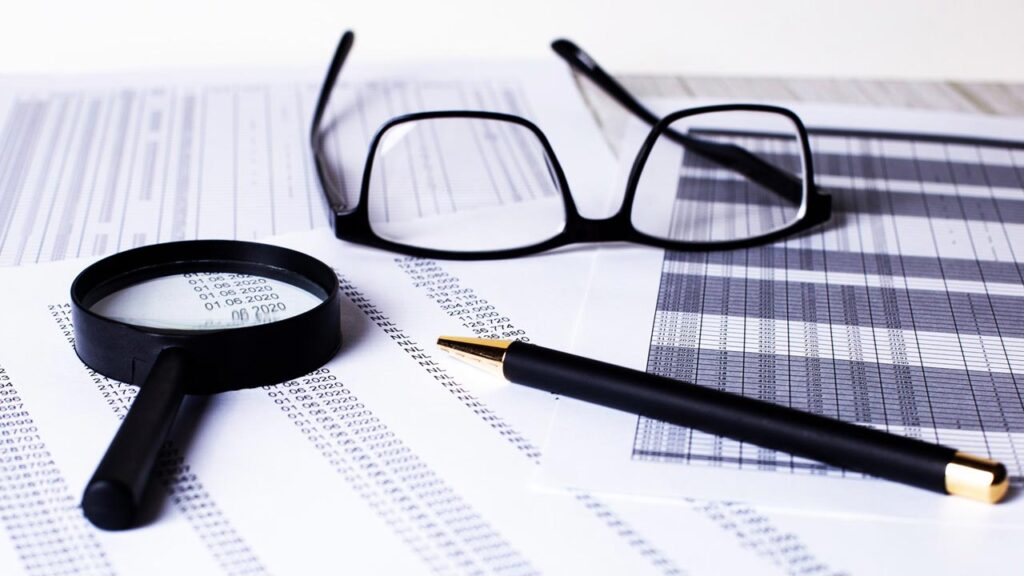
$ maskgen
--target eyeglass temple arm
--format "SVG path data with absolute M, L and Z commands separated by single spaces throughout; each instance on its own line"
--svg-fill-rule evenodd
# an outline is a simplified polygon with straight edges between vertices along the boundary
M 731 144 L 722 144 L 687 136 L 669 128 L 664 132 L 670 139 L 696 154 L 725 168 L 734 170 L 795 204 L 799 204 L 803 197 L 802 183 L 799 179 L 765 161 L 741 147 Z M 653 112 L 644 106 L 618 82 L 600 67 L 595 60 L 573 42 L 559 38 L 552 43 L 551 48 L 576 71 L 584 75 L 635 116 L 652 127 L 661 119 Z
M 314 151 L 318 148 L 317 140 L 322 120 L 341 69 L 354 43 L 354 33 L 350 31 L 345 31 L 340 39 L 323 84 L 319 95 L 311 124 L 310 138 Z

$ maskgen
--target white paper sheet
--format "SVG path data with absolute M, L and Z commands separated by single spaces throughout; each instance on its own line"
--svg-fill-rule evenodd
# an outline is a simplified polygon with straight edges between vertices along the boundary
M 549 341 L 565 340 L 575 310 L 547 288 L 515 281 L 540 276 L 571 294 L 585 286 L 589 255 L 580 253 L 513 261 L 495 269 L 408 259 L 338 243 L 325 229 L 283 239 L 284 244 L 322 258 L 337 268 L 343 281 L 344 350 L 321 371 L 282 385 L 190 400 L 179 417 L 174 437 L 158 464 L 155 521 L 139 530 L 112 533 L 95 530 L 79 515 L 78 496 L 132 399 L 132 388 L 92 374 L 74 356 L 67 305 L 67 286 L 84 263 L 76 261 L 0 270 L 5 302 L 10 307 L 0 336 L 5 444 L 8 467 L 0 487 L 8 495 L 0 548 L 6 572 L 54 573 L 57 566 L 96 566 L 96 573 L 179 573 L 187 571 L 238 573 L 424 573 L 573 573 L 715 573 L 722 567 L 740 572 L 774 573 L 782 563 L 766 554 L 781 547 L 766 542 L 762 551 L 745 547 L 735 528 L 691 508 L 672 515 L 678 541 L 651 540 L 635 522 L 646 515 L 632 510 L 626 518 L 613 507 L 581 492 L 573 497 L 532 491 L 529 480 L 535 469 L 534 441 L 518 428 L 521 423 L 542 422 L 551 397 L 462 370 L 431 346 L 438 333 L 465 330 L 463 317 L 435 301 L 442 285 L 458 291 L 466 303 L 500 309 L 517 326 Z M 429 269 L 433 283 L 410 275 Z M 359 404 L 358 413 L 337 408 Z
M 1004 461 L 1017 484 L 1022 473 L 1018 447 L 1024 439 L 1024 409 L 1015 388 L 1024 372 L 1024 345 L 1018 319 L 1024 307 L 1019 247 L 1024 240 L 1024 123 L 967 116 L 794 106 L 811 130 L 818 184 L 834 197 L 834 217 L 826 226 L 786 242 L 746 251 L 668 255 L 657 249 L 613 247 L 600 251 L 574 349 L 579 353 L 640 369 L 649 369 L 711 385 L 941 443 Z M 990 506 L 867 478 L 800 459 L 563 398 L 545 451 L 543 483 L 612 493 L 741 500 L 775 507 L 926 519 L 962 525 L 1024 525 L 1024 507 L 1014 492 L 1003 505 Z M 929 133 L 1012 141 L 934 140 Z M 915 137 L 846 130 L 850 129 L 917 133 Z
M 312 110 L 324 71 L 310 70 L 93 77 L 11 77 L 0 79 L 0 264 L 19 264 L 110 253 L 139 245 L 193 238 L 229 238 L 248 239 L 330 225 L 329 215 L 312 165 L 309 138 Z M 350 195 L 357 194 L 370 138 L 385 121 L 407 112 L 462 109 L 508 112 L 534 121 L 549 139 L 583 213 L 601 212 L 614 179 L 614 161 L 564 65 L 555 61 L 445 64 L 427 62 L 402 65 L 361 63 L 355 52 L 341 75 L 323 124 L 326 146 L 342 175 L 340 182 Z

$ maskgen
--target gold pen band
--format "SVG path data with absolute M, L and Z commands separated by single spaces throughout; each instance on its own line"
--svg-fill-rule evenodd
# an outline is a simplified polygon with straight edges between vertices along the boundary
M 962 496 L 990 503 L 996 503 L 1004 497 L 1008 489 L 1009 479 L 1005 466 L 999 462 L 958 451 L 946 466 L 945 471 L 945 487 L 947 492 L 952 495 Z

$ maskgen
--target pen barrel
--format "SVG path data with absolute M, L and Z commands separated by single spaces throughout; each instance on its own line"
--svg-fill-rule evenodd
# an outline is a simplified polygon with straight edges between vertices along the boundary
M 504 354 L 503 375 L 510 381 L 555 393 L 784 452 L 832 465 L 947 494 L 946 467 L 957 453 L 955 449 L 908 438 L 730 393 L 515 341 Z

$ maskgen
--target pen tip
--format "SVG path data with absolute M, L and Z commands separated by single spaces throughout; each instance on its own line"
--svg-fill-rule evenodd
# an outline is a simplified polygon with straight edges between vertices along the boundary
M 478 349 L 506 349 L 513 342 L 510 340 L 504 340 L 454 336 L 438 336 L 437 345 L 442 348 L 447 350 L 452 349 Z
M 451 336 L 440 336 L 437 341 L 437 345 L 445 351 L 462 360 L 499 375 L 503 375 L 502 367 L 506 351 L 513 341 Z

